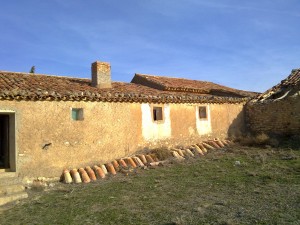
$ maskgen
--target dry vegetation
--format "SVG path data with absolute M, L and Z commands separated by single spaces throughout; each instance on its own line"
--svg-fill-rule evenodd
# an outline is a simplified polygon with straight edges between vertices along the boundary
M 234 137 L 233 138 L 234 142 L 238 143 L 245 146 L 266 147 L 271 147 L 278 148 L 279 146 L 285 148 L 297 148 L 300 144 L 300 135 L 284 136 L 275 136 L 277 135 L 270 136 L 264 133 L 259 133 L 254 135 L 252 134 L 240 134 Z
M 89 184 L 73 185 L 58 184 L 46 192 L 30 191 L 30 198 L 7 210 L 0 213 L 0 224 L 152 224 L 300 224 L 300 149 L 286 146 L 281 148 L 267 147 L 269 148 L 247 147 L 239 145 L 216 151 L 212 151 L 203 158 L 193 159 L 179 163 L 174 162 L 168 165 L 147 170 L 136 170 L 128 176 L 120 175 Z

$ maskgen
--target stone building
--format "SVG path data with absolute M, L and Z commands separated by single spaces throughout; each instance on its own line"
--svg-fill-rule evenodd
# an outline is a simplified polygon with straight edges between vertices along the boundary
M 113 159 L 130 155 L 146 147 L 152 148 L 164 145 L 169 146 L 191 144 L 200 139 L 215 138 L 225 138 L 229 135 L 244 130 L 244 104 L 257 93 L 238 90 L 208 82 L 140 74 L 136 74 L 130 83 L 118 82 L 112 82 L 110 74 L 110 64 L 96 61 L 92 66 L 91 79 L 74 78 L 36 74 L 0 71 L 0 165 L 1 171 L 15 171 L 21 176 L 58 176 L 64 168 L 76 168 L 97 163 L 103 163 Z
M 300 135 L 300 69 L 294 69 L 288 77 L 275 86 L 248 102 L 246 106 L 246 121 L 249 128 L 251 132 L 256 133 L 267 133 L 267 134 L 284 136 L 289 135 Z

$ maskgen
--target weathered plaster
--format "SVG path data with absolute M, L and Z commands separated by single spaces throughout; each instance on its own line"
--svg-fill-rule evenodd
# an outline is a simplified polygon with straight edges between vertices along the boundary
M 16 128 L 16 138 L 17 170 L 21 176 L 58 176 L 64 168 L 78 168 L 84 166 L 103 163 L 118 158 L 130 155 L 146 147 L 186 145 L 194 143 L 203 138 L 207 138 L 207 133 L 199 136 L 196 119 L 196 108 L 200 105 L 196 104 L 148 104 L 132 103 L 96 102 L 48 101 L 0 101 L 0 110 L 7 112 L 15 112 Z M 234 129 L 239 129 L 243 123 L 242 119 L 237 120 L 243 109 L 243 104 L 209 104 L 210 113 L 211 137 L 226 137 L 229 129 L 233 129 L 231 124 L 235 123 Z M 164 121 L 153 121 L 151 106 L 164 106 Z M 73 121 L 71 117 L 71 108 L 83 108 L 84 119 L 80 121 Z
M 143 103 L 142 105 L 141 103 L 142 117 L 142 132 L 143 136 L 146 141 L 154 141 L 159 140 L 166 139 L 171 137 L 171 127 L 170 112 L 170 108 L 169 104 L 155 105 L 153 106 L 159 106 L 163 108 L 163 120 L 161 121 L 155 121 L 153 120 L 152 109 L 153 105 L 145 103 Z
M 87 102 L 48 102 L 44 101 L 32 102 L 0 101 L 0 109 L 12 110 L 16 112 L 16 137 L 18 157 L 17 161 L 19 174 L 42 175 L 50 175 L 59 174 L 63 168 L 69 168 L 90 165 L 96 163 L 105 162 L 114 158 L 122 157 L 133 153 L 136 149 L 137 143 L 142 143 L 141 130 L 141 113 L 139 104 L 135 104 Z M 84 121 L 72 121 L 70 109 L 71 107 L 84 109 Z M 46 149 L 44 145 L 48 145 Z
M 208 105 L 200 105 L 195 107 L 195 111 L 196 119 L 195 117 L 196 123 L 197 131 L 200 136 L 203 135 L 208 135 L 212 133 L 211 121 L 210 110 L 210 106 Z M 206 106 L 207 112 L 207 118 L 205 119 L 200 119 L 199 116 L 199 106 Z
M 211 120 L 212 134 L 214 137 L 225 138 L 228 136 L 237 136 L 241 134 L 245 131 L 245 123 L 244 108 L 244 104 L 210 104 L 210 112 Z

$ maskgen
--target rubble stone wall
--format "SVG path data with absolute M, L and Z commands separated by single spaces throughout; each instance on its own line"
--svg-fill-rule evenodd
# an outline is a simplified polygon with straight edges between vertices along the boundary
M 251 132 L 258 133 L 264 132 L 264 133 L 284 135 L 296 134 L 300 134 L 300 97 L 291 97 L 283 99 L 277 101 L 251 102 L 246 105 L 246 123 Z

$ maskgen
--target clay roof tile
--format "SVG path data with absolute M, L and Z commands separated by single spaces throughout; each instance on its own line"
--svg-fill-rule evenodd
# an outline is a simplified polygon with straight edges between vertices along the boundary
M 265 92 L 259 95 L 251 101 L 254 102 L 261 102 L 266 100 L 269 101 L 279 100 L 299 92 L 300 90 L 300 69 L 293 69 L 288 77 L 283 80 L 278 84 L 269 89 Z
M 196 103 L 201 102 L 226 103 L 231 102 L 235 103 L 248 101 L 251 95 L 245 95 L 240 93 L 236 89 L 232 89 L 208 82 L 202 82 L 186 80 L 184 87 L 187 91 L 184 91 L 180 83 L 183 79 L 175 80 L 166 78 L 162 79 L 158 77 L 154 79 L 158 87 L 152 87 L 148 85 L 137 83 L 112 82 L 112 89 L 99 89 L 90 85 L 91 81 L 90 79 L 55 76 L 51 75 L 34 74 L 0 71 L 0 99 L 15 100 L 37 100 L 76 101 L 86 100 L 93 101 L 107 101 L 130 102 L 160 102 L 164 103 L 173 102 L 179 103 L 190 102 Z M 224 92 L 219 98 L 212 98 L 217 91 Z
M 227 87 L 222 85 L 206 81 L 192 80 L 180 78 L 177 78 L 161 76 L 142 74 L 135 74 L 135 75 L 131 82 L 133 83 L 140 84 L 150 87 L 165 91 L 186 92 L 193 93 L 208 94 L 217 96 L 238 97 L 254 97 L 259 93 L 254 92 L 244 91 Z

